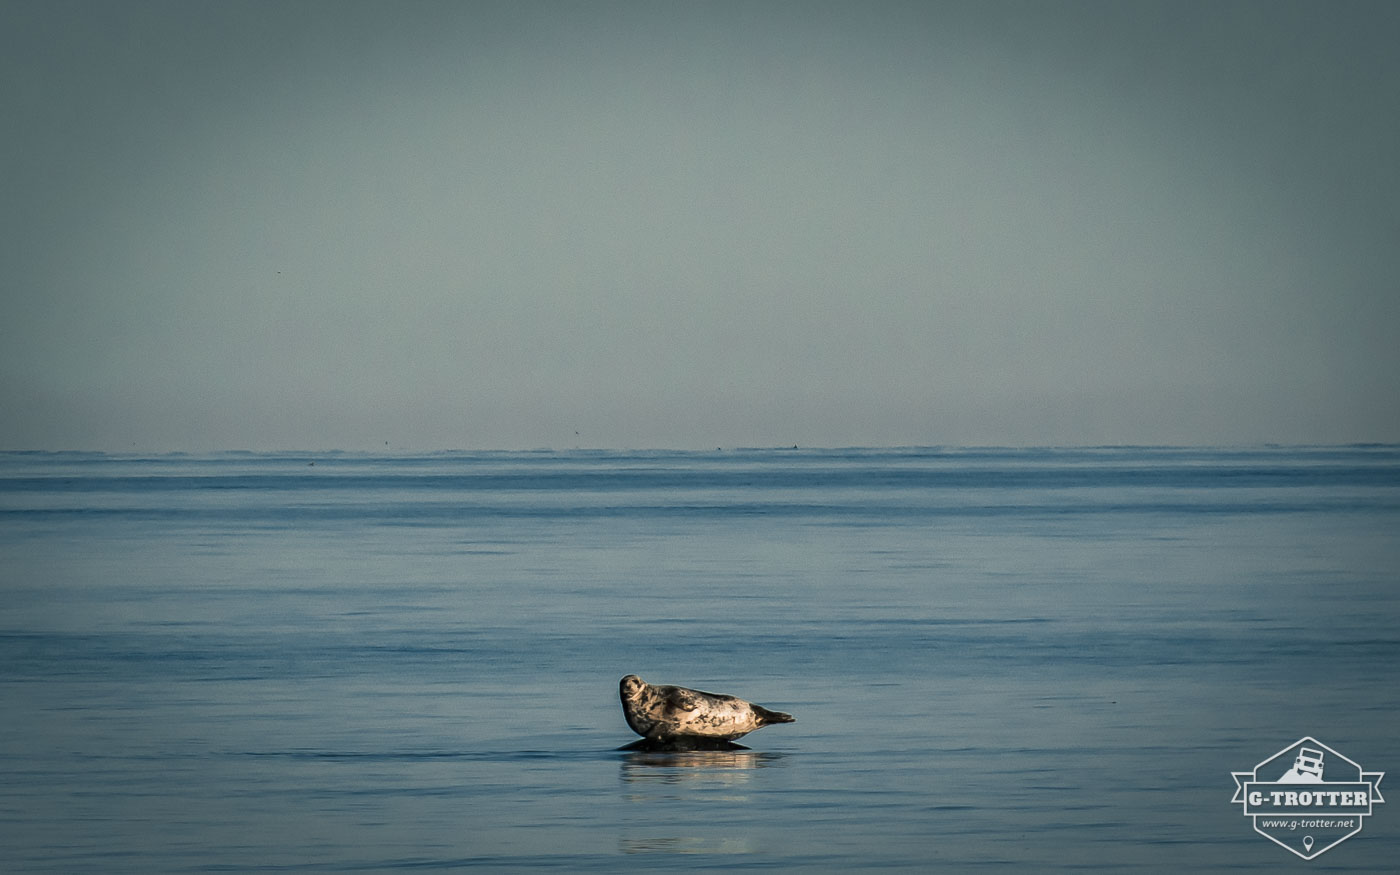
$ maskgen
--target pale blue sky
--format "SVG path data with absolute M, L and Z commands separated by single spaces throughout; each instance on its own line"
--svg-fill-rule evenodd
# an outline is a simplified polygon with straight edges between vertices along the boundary
M 1333 442 L 1400 441 L 1400 5 L 1391 2 L 935 3 L 0 2 L 0 419 L 0 448 L 132 450 L 607 447 L 826 445 Z

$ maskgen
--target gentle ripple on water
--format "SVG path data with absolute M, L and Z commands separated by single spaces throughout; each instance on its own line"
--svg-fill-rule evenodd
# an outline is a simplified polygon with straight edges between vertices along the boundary
M 0 454 L 0 869 L 7 871 L 359 871 L 464 868 L 585 871 L 744 868 L 796 871 L 1275 869 L 1292 858 L 1248 828 L 1229 775 L 1310 734 L 1377 771 L 1400 761 L 1400 449 L 1345 448 L 803 451 L 461 454 L 398 458 L 292 455 L 131 458 L 68 454 Z M 742 695 L 799 718 L 746 738 L 750 751 L 658 755 L 617 751 L 630 738 L 616 701 L 616 679 L 626 673 Z M 1308 865 L 1391 872 L 1394 817 L 1380 804 L 1362 833 Z

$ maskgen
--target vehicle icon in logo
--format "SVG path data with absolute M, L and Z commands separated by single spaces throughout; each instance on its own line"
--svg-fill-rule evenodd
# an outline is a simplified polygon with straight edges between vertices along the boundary
M 1325 754 L 1321 751 L 1301 746 L 1293 766 L 1278 779 L 1277 783 L 1323 783 L 1323 759 Z

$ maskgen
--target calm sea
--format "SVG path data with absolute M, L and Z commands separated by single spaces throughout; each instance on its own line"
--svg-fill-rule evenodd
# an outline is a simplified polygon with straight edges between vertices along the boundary
M 1230 777 L 1309 735 L 1372 771 L 1400 771 L 1400 447 L 1330 448 L 447 453 L 434 455 L 276 454 L 135 457 L 77 454 L 0 454 L 0 870 L 74 872 L 485 870 L 1047 871 L 1312 870 L 1394 871 L 1400 851 L 1400 788 L 1366 820 L 1363 831 L 1308 864 L 1251 830 Z M 618 752 L 634 738 L 622 719 L 616 683 L 625 674 L 743 696 L 798 717 L 745 738 L 749 751 L 665 755 Z

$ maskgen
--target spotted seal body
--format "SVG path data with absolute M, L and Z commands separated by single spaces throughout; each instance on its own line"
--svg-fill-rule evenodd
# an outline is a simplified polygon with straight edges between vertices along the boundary
M 649 741 L 670 743 L 705 740 L 731 741 L 770 724 L 795 722 L 791 715 L 770 710 L 728 695 L 715 694 L 673 686 L 648 684 L 635 675 L 628 675 L 620 681 L 620 695 L 626 721 L 634 731 Z

